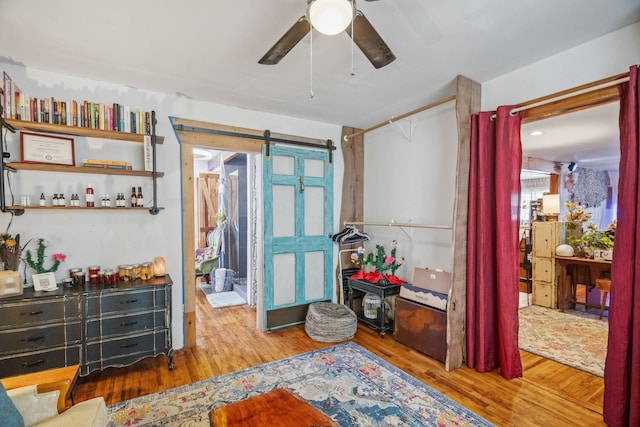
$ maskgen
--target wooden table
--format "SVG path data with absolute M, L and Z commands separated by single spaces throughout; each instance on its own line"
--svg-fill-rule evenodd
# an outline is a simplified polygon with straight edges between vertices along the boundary
M 575 292 L 569 276 L 568 270 L 570 266 L 585 266 L 589 268 L 589 284 L 595 285 L 596 279 L 601 277 L 603 273 L 610 273 L 611 269 L 611 261 L 598 259 L 598 260 L 586 258 L 573 257 L 553 256 L 560 268 L 558 288 L 558 307 L 563 312 L 567 307 L 574 308 L 576 303 Z M 589 304 L 586 300 L 584 304 Z
M 66 400 L 71 397 L 71 390 L 78 376 L 79 369 L 79 365 L 72 365 L 66 367 L 46 370 L 12 377 L 8 377 L 0 380 L 6 389 L 8 390 L 31 385 L 38 385 L 38 393 L 44 393 L 56 390 L 60 390 L 60 394 L 57 407 L 59 413 L 66 409 Z
M 210 425 L 217 427 L 221 426 L 286 427 L 315 426 L 330 427 L 339 426 L 330 417 L 285 389 L 276 389 L 267 393 L 221 407 L 213 410 L 209 413 Z

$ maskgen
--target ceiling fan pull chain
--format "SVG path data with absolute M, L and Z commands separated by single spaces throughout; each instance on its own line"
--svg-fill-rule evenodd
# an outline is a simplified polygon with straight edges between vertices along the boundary
M 309 95 L 312 100 L 314 96 L 313 89 L 313 28 L 310 22 L 310 91 Z
M 351 76 L 355 76 L 356 73 L 354 65 L 354 47 L 355 43 L 354 38 L 354 31 L 356 14 L 355 9 L 355 1 L 354 4 L 354 11 L 353 16 L 351 22 Z

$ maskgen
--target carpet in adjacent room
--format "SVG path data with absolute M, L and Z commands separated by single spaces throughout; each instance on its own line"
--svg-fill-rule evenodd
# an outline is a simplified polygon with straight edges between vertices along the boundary
M 576 310 L 568 310 L 563 313 L 559 310 L 536 306 L 530 306 L 519 310 L 519 345 L 521 349 L 592 374 L 603 377 L 608 337 L 608 322 L 606 316 L 602 321 L 596 315 Z
M 119 403 L 109 407 L 109 426 L 209 426 L 208 414 L 212 409 L 268 392 L 276 388 L 286 388 L 333 419 L 341 426 L 411 426 L 420 427 L 429 425 L 472 426 L 491 426 L 489 422 L 435 390 L 352 342 L 333 346 L 165 391 Z
M 242 295 L 235 289 L 231 291 L 219 292 L 214 292 L 211 284 L 202 283 L 199 288 L 205 293 L 208 303 L 214 308 L 218 308 L 242 305 L 247 303 L 246 294 Z

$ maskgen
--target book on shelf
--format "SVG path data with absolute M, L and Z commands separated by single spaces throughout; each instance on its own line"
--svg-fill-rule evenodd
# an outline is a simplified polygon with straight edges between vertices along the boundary
M 84 167 L 107 168 L 113 169 L 132 170 L 132 166 L 131 163 L 125 161 L 111 160 L 86 159 L 85 159 L 81 162 Z
M 95 129 L 141 134 L 150 134 L 149 112 L 135 110 L 128 106 L 121 105 L 117 103 L 107 104 L 93 101 L 57 100 L 53 97 L 35 98 L 21 91 L 14 81 L 4 70 L 0 90 L 0 104 L 4 118 L 19 120 L 70 126 L 76 126 Z
M 152 149 L 153 151 L 152 143 L 150 135 L 145 135 L 144 138 L 143 146 L 144 166 L 144 170 L 148 172 L 153 170 L 153 154 Z

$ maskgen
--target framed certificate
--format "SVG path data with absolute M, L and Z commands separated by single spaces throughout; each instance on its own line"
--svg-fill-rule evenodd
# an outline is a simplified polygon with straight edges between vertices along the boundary
M 21 156 L 22 162 L 56 164 L 62 165 L 75 166 L 74 145 L 73 139 L 69 138 L 39 134 L 27 132 L 21 132 L 20 138 L 21 144 Z
M 32 274 L 32 279 L 34 287 L 34 290 L 39 291 L 53 291 L 58 289 L 55 276 L 53 272 L 48 272 L 50 273 Z

